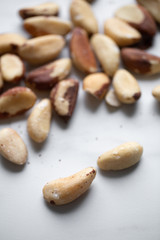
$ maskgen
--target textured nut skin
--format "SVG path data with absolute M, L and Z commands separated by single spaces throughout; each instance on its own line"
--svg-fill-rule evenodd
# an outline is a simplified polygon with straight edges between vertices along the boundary
M 0 119 L 2 118 L 6 118 L 21 114 L 28 110 L 29 109 L 34 105 L 36 100 L 36 96 L 29 88 L 23 87 L 14 87 L 5 92 L 1 95 L 0 96 Z
M 107 93 L 105 97 L 105 100 L 108 105 L 112 107 L 120 107 L 121 105 L 121 103 L 118 99 L 116 95 L 114 90 L 112 89 L 110 89 Z
M 42 36 L 27 40 L 24 44 L 17 49 L 18 53 L 21 58 L 25 60 L 29 63 L 33 65 L 38 65 L 43 64 L 54 59 L 55 58 L 59 55 L 65 44 L 65 41 L 63 37 L 58 35 L 45 35 L 47 36 Z
M 121 50 L 121 54 L 122 58 L 124 64 L 129 70 L 139 74 L 148 75 L 153 75 L 159 73 L 160 73 L 160 57 L 157 57 L 153 55 L 149 54 L 142 50 L 133 48 L 124 48 Z
M 70 13 L 71 19 L 75 26 L 80 27 L 86 30 L 89 34 L 93 34 L 98 32 L 98 24 L 96 19 L 89 4 L 87 2 L 79 0 L 73 0 L 70 7 Z
M 67 77 L 71 70 L 72 64 L 70 59 L 68 58 L 63 58 L 58 60 L 57 60 L 38 68 L 32 71 L 27 75 L 26 80 L 26 85 L 42 90 L 50 89 L 57 83 Z
M 138 3 L 146 8 L 157 22 L 160 23 L 160 13 L 159 15 L 160 9 L 160 4 L 159 0 L 137 0 Z
M 89 189 L 90 186 L 96 175 L 96 169 L 92 167 L 88 167 L 76 173 L 75 174 L 65 178 L 61 178 L 56 180 L 54 180 L 46 184 L 43 189 L 43 195 L 45 200 L 51 204 L 60 205 L 68 204 L 78 198 Z
M 85 73 L 92 73 L 97 71 L 97 66 L 95 57 L 90 45 L 88 37 L 86 31 L 81 28 L 75 28 L 72 33 L 72 35 L 70 43 L 70 48 L 71 56 L 76 67 L 81 71 Z
M 139 85 L 137 81 L 134 77 L 133 75 L 132 75 L 127 71 L 123 69 L 121 69 L 117 71 L 113 79 L 113 87 L 116 95 L 120 102 L 124 103 L 129 104 L 136 102 L 140 97 L 141 95 L 141 91 Z
M 160 101 L 160 85 L 156 86 L 152 91 L 152 95 L 159 101 Z
M 46 3 L 45 3 L 35 6 L 31 7 L 23 8 L 19 10 L 19 15 L 24 19 L 31 17 L 38 16 L 57 16 L 59 12 L 59 7 L 56 3 L 50 2 Z
M 119 19 L 115 18 L 111 18 L 106 21 L 104 25 L 104 30 L 105 34 L 109 36 L 111 38 L 116 42 L 118 46 L 122 47 L 125 46 L 132 45 L 140 41 L 141 39 L 141 34 L 135 29 L 125 22 Z
M 91 39 L 91 44 L 94 51 L 98 59 L 101 64 L 103 69 L 107 75 L 112 77 L 118 69 L 120 61 L 120 52 L 118 47 L 116 43 L 110 38 L 102 34 L 94 34 Z
M 98 99 L 103 99 L 108 89 L 110 84 L 110 80 L 107 76 L 106 74 L 102 73 L 93 73 L 84 78 L 83 83 L 83 88 L 84 90 L 92 95 Z
M 25 72 L 25 68 L 24 64 L 21 59 L 17 56 L 13 54 L 3 54 L 5 55 L 1 56 L 0 60 L 1 72 L 3 80 L 9 82 L 17 82 L 21 80 L 24 76 Z
M 11 162 L 15 164 L 22 165 L 26 163 L 27 157 L 28 154 L 27 149 L 23 141 L 16 131 L 10 128 L 5 128 L 1 130 L 0 131 L 0 154 L 5 158 Z
M 20 46 L 26 42 L 26 39 L 22 36 L 18 34 L 12 33 L 6 33 L 4 34 L 0 34 L 0 55 L 7 53 L 12 53 L 14 50 L 15 45 L 16 47 Z
M 109 151 L 106 152 L 99 157 L 97 163 L 99 167 L 103 170 L 122 170 L 130 167 L 134 165 L 138 162 L 139 162 L 143 152 L 143 147 L 139 144 L 135 142 L 128 142 L 123 144 L 122 144 Z
M 55 34 L 64 36 L 71 31 L 71 24 L 69 21 L 63 20 L 57 17 L 52 17 L 36 16 L 38 17 L 34 17 L 28 18 L 25 20 L 23 25 L 26 31 L 32 35 L 34 37 L 51 34 Z
M 74 110 L 77 98 L 78 91 L 79 85 L 78 81 L 73 79 L 66 79 L 56 84 L 54 88 L 52 90 L 50 94 L 50 98 L 52 103 L 52 105 L 56 113 L 63 118 L 66 123 L 70 118 L 71 117 Z
M 27 124 L 27 128 L 29 136 L 30 136 L 35 142 L 40 143 L 46 140 L 47 137 L 50 129 L 50 125 L 52 113 L 52 109 L 51 102 L 49 99 L 43 99 L 37 104 L 31 113 L 28 119 Z

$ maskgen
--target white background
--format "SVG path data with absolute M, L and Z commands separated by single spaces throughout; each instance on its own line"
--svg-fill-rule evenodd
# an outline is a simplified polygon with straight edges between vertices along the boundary
M 152 96 L 151 92 L 154 87 L 160 83 L 160 75 L 146 78 L 137 76 L 142 92 L 142 96 L 137 104 L 125 106 L 117 110 L 107 107 L 105 102 L 99 102 L 92 97 L 87 95 L 82 89 L 82 80 L 84 76 L 77 71 L 73 70 L 71 75 L 80 80 L 80 88 L 76 108 L 71 120 L 67 125 L 54 115 L 49 136 L 46 142 L 40 145 L 36 144 L 29 139 L 26 128 L 26 122 L 29 112 L 25 115 L 11 119 L 0 121 L 0 130 L 4 127 L 10 127 L 16 130 L 24 140 L 28 148 L 29 155 L 27 164 L 23 167 L 19 167 L 0 157 L 0 240 L 36 240 L 58 240 L 67 239 L 86 240 L 90 239 L 113 240 L 160 240 L 160 234 L 160 120 L 160 106 Z M 97 175 L 89 191 L 76 201 L 65 206 L 58 207 L 46 205 L 42 195 L 42 188 L 46 182 L 58 178 L 68 176 L 88 166 L 93 166 L 97 168 Z M 127 141 L 136 141 L 144 146 L 144 152 L 140 163 L 134 167 L 120 172 L 103 172 L 99 170 L 96 163 L 99 155 L 108 150 Z M 0 3 L 0 32 L 14 32 L 21 33 L 25 36 L 30 36 L 22 29 L 22 22 L 17 12 L 22 7 L 31 6 L 42 2 L 31 0 L 6 0 Z M 105 20 L 113 15 L 115 10 L 120 6 L 135 2 L 131 0 L 97 0 L 92 6 L 99 23 L 100 32 L 103 32 L 103 24 Z M 61 6 L 60 16 L 64 19 L 69 19 L 69 0 L 54 0 Z M 153 47 L 147 51 L 160 55 L 160 35 L 158 31 Z M 62 56 L 70 56 L 67 48 L 62 51 Z

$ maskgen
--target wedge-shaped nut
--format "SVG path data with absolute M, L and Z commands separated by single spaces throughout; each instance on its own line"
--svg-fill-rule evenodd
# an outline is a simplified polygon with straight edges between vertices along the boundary
M 159 15 L 160 9 L 160 1 L 158 0 L 137 0 L 138 3 L 146 8 L 151 14 L 155 20 L 159 23 L 160 23 L 160 13 Z
M 160 101 L 160 85 L 156 86 L 152 91 L 152 95 L 159 101 Z
M 0 70 L 0 93 L 2 91 L 4 84 L 4 83 L 1 72 Z
M 17 82 L 23 78 L 24 77 L 25 69 L 24 64 L 21 59 L 17 56 L 13 54 L 4 54 L 0 59 L 1 72 L 3 80 L 9 82 Z
M 26 84 L 32 87 L 34 87 L 41 90 L 51 89 L 56 83 L 62 80 L 67 77 L 71 70 L 72 64 L 70 59 L 68 58 L 64 58 L 57 60 L 36 69 L 32 71 L 27 75 L 26 80 Z
M 86 31 L 81 28 L 76 28 L 73 30 L 72 37 L 70 42 L 70 46 L 71 56 L 76 67 L 83 72 L 88 73 L 92 73 L 97 71 L 97 66 L 95 57 L 90 45 L 88 37 Z
M 121 103 L 118 99 L 116 95 L 114 90 L 112 89 L 110 89 L 107 93 L 105 97 L 105 100 L 108 105 L 114 107 L 120 107 L 121 105 Z
M 136 43 L 140 41 L 141 39 L 141 34 L 135 29 L 125 22 L 119 19 L 115 18 L 110 18 L 112 19 L 109 19 L 105 22 L 104 29 L 105 34 L 112 38 L 117 44 L 117 45 L 121 47 L 131 45 Z
M 59 12 L 59 7 L 56 3 L 50 2 L 46 3 L 44 3 L 36 6 L 24 8 L 19 10 L 19 15 L 24 19 L 31 17 L 38 16 L 57 16 Z
M 70 7 L 70 13 L 71 19 L 75 26 L 81 27 L 85 29 L 89 34 L 97 33 L 98 31 L 98 24 L 96 19 L 90 6 L 87 2 L 79 0 L 73 0 Z
M 160 73 L 160 57 L 157 57 L 153 55 L 149 54 L 142 50 L 133 48 L 123 48 L 121 52 L 122 59 L 124 64 L 129 70 L 139 74 L 142 74 L 153 75 L 157 73 Z
M 62 178 L 49 182 L 44 186 L 43 191 L 43 195 L 45 200 L 51 204 L 59 205 L 63 205 L 71 202 L 78 198 L 89 189 L 90 186 L 96 175 L 96 169 L 92 167 L 88 167 L 68 177 Z
M 128 168 L 136 164 L 140 159 L 142 155 L 143 151 L 143 147 L 139 144 L 135 142 L 129 142 L 122 144 L 115 148 L 111 150 L 106 152 L 99 157 L 97 163 L 99 167 L 103 170 L 120 170 Z
M 26 42 L 26 39 L 22 36 L 18 34 L 14 33 L 7 33 L 3 34 L 0 34 L 0 55 L 4 54 L 5 53 L 9 53 L 13 52 L 15 46 L 20 46 Z
M 10 128 L 5 128 L 0 131 L 0 154 L 5 158 L 11 162 L 16 164 L 21 165 L 25 164 L 27 157 L 28 154 L 27 149 L 23 141 L 16 131 Z
M 116 95 L 120 102 L 121 101 L 123 103 L 129 104 L 133 103 L 139 99 L 141 95 L 141 93 L 139 85 L 137 81 L 134 77 L 133 75 L 132 75 L 127 71 L 123 69 L 121 69 L 117 71 L 113 79 L 113 87 Z
M 93 73 L 84 78 L 83 83 L 83 89 L 98 99 L 103 99 L 108 89 L 110 84 L 110 80 L 107 76 L 106 74 L 102 73 Z
M 120 52 L 118 47 L 116 43 L 110 38 L 102 34 L 96 34 L 92 36 L 91 40 L 91 44 L 94 51 L 97 57 L 101 64 L 103 69 L 107 75 L 112 77 L 117 70 L 119 66 L 120 60 Z
M 5 118 L 14 116 L 23 113 L 29 109 L 34 105 L 36 100 L 36 96 L 29 88 L 23 87 L 14 87 L 5 92 L 1 95 L 0 96 L 0 118 Z
M 78 91 L 79 85 L 78 81 L 77 81 L 73 79 L 66 79 L 56 84 L 56 85 L 52 90 L 50 96 L 53 107 L 56 113 L 60 116 L 66 121 L 68 121 L 70 117 L 71 117 L 74 110 L 77 98 Z
M 69 21 L 61 20 L 60 18 L 56 17 L 50 17 L 39 16 L 35 17 L 29 18 L 24 21 L 24 26 L 25 30 L 29 33 L 34 37 L 50 34 L 65 35 L 71 31 L 71 24 Z
M 18 54 L 25 60 L 31 64 L 36 65 L 43 64 L 55 58 L 59 55 L 65 44 L 65 41 L 63 37 L 58 35 L 45 35 L 47 36 L 42 36 L 27 40 L 26 43 L 18 48 Z
M 50 129 L 50 125 L 52 113 L 52 109 L 51 102 L 49 99 L 43 99 L 36 105 L 29 117 L 27 123 L 27 129 L 30 137 L 36 142 L 40 143 L 46 140 L 47 137 Z

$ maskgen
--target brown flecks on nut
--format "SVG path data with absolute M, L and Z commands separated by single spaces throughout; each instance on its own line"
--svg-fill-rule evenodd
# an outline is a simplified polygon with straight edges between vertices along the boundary
M 137 100 L 141 97 L 141 92 L 137 92 L 139 93 L 135 93 L 133 97 L 136 101 Z

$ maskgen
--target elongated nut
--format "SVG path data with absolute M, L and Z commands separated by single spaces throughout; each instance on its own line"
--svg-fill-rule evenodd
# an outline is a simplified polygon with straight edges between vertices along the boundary
M 4 84 L 3 77 L 2 79 L 1 69 L 0 72 L 0 93 L 2 91 Z
M 40 143 L 46 140 L 47 137 L 50 129 L 50 125 L 52 112 L 52 108 L 51 103 L 49 99 L 43 99 L 36 105 L 29 117 L 27 123 L 27 129 L 30 137 L 36 142 Z
M 20 165 L 22 165 L 26 163 L 27 157 L 28 154 L 27 149 L 22 139 L 15 130 L 14 130 L 10 128 L 5 128 L 0 131 L 0 154 L 5 158 L 11 162 Z
M 71 19 L 75 26 L 81 27 L 82 28 L 86 30 L 89 34 L 93 34 L 98 32 L 98 24 L 96 19 L 90 6 L 87 2 L 79 0 L 73 0 L 70 7 L 70 13 Z
M 118 47 L 116 43 L 110 38 L 102 34 L 94 34 L 91 39 L 91 44 L 94 51 L 98 59 L 101 64 L 103 69 L 107 75 L 112 77 L 118 69 L 120 61 L 120 52 Z
M 63 37 L 58 35 L 45 35 L 47 36 L 42 36 L 27 40 L 25 44 L 19 47 L 18 50 L 17 50 L 20 57 L 30 63 L 30 64 L 37 65 L 43 64 L 55 58 L 59 55 L 65 44 L 65 41 Z
M 133 48 L 124 48 L 121 50 L 121 54 L 122 58 L 124 64 L 129 70 L 139 74 L 148 75 L 153 75 L 159 73 L 160 73 L 160 57 L 157 57 L 153 55 L 149 54 L 142 50 Z
M 26 42 L 26 39 L 22 36 L 18 34 L 12 33 L 6 33 L 4 34 L 0 34 L 0 55 L 4 54 L 5 53 L 9 53 L 13 52 L 15 45 L 16 47 L 20 46 Z
M 121 105 L 121 103 L 118 99 L 116 95 L 114 90 L 112 89 L 110 89 L 107 93 L 105 97 L 105 100 L 108 105 L 114 107 L 120 107 Z
M 136 43 L 140 41 L 141 39 L 141 34 L 135 29 L 125 22 L 119 19 L 115 18 L 110 18 L 112 19 L 109 19 L 105 22 L 104 29 L 105 34 L 112 38 L 117 44 L 117 45 L 121 47 L 131 45 Z
M 32 92 L 29 88 L 23 87 L 14 87 L 5 92 L 1 95 L 0 96 L 0 119 L 3 118 L 11 117 L 23 113 L 29 109 L 34 105 L 36 100 L 36 96 L 33 91 Z
M 46 2 L 48 3 L 44 3 L 36 6 L 24 8 L 19 10 L 19 15 L 24 19 L 31 17 L 38 16 L 54 16 L 58 15 L 59 11 L 59 7 L 56 3 L 50 2 Z
M 79 85 L 78 81 L 73 79 L 65 79 L 67 80 L 63 80 L 55 85 L 50 94 L 50 98 L 52 103 L 52 105 L 56 113 L 60 116 L 67 122 L 70 118 L 71 117 L 74 110 L 77 98 L 78 91 Z
M 44 186 L 43 191 L 43 195 L 45 200 L 51 204 L 59 205 L 63 205 L 71 202 L 78 198 L 89 189 L 90 186 L 96 175 L 96 169 L 92 167 L 88 167 L 68 177 L 62 178 L 49 182 Z
M 19 57 L 13 54 L 4 54 L 0 59 L 0 63 L 2 76 L 3 80 L 9 82 L 17 82 L 21 80 L 24 77 L 25 69 L 24 63 L 22 61 Z
M 139 85 L 137 81 L 134 77 L 133 75 L 132 75 L 127 71 L 123 69 L 121 69 L 117 71 L 113 79 L 113 87 L 117 97 L 122 103 L 131 104 L 135 102 L 139 99 L 141 95 L 141 91 Z
M 92 73 L 97 71 L 97 66 L 95 57 L 90 45 L 88 37 L 86 31 L 81 28 L 76 28 L 73 30 L 72 37 L 70 42 L 70 46 L 71 56 L 76 67 L 83 72 L 88 73 Z
M 68 58 L 63 58 L 58 60 L 57 60 L 38 68 L 32 71 L 27 75 L 26 80 L 26 84 L 32 87 L 34 87 L 41 90 L 51 89 L 55 84 L 67 77 L 71 70 L 72 64 L 70 59 Z
M 107 76 L 106 74 L 102 73 L 93 73 L 84 78 L 83 83 L 83 89 L 98 99 L 103 99 L 108 89 L 110 84 L 110 80 Z
M 71 24 L 69 21 L 61 20 L 60 18 L 56 17 L 51 17 L 53 16 L 47 17 L 42 16 L 39 16 L 35 17 L 27 18 L 24 22 L 24 26 L 25 30 L 29 33 L 34 37 L 50 34 L 55 34 L 64 36 L 65 35 L 71 31 Z
M 125 143 L 120 145 L 111 150 L 106 152 L 99 157 L 97 163 L 99 167 L 103 170 L 122 170 L 130 167 L 136 164 L 140 159 L 142 155 L 143 151 L 143 147 L 139 144 L 135 142 L 127 142 Z
M 159 101 L 160 101 L 160 85 L 156 86 L 152 91 L 152 95 Z

